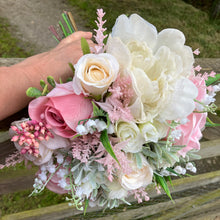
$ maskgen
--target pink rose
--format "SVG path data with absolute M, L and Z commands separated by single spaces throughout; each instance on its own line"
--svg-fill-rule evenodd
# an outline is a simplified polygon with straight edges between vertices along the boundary
M 182 149 L 178 152 L 178 153 L 184 157 L 189 150 L 195 149 L 199 150 L 200 149 L 200 145 L 199 141 L 202 137 L 202 133 L 201 132 L 205 125 L 207 116 L 207 113 L 192 113 L 186 118 L 189 120 L 186 124 L 178 126 L 178 130 L 181 130 L 182 134 L 181 138 L 175 143 L 178 145 L 185 145 L 187 146 Z M 195 85 L 198 89 L 198 96 L 195 98 L 200 101 L 201 101 L 205 98 L 206 94 L 206 86 L 204 78 L 203 78 L 199 76 L 194 76 L 190 79 Z
M 73 92 L 72 83 L 70 82 L 63 84 L 57 84 L 55 88 L 46 96 L 42 96 L 30 102 L 29 107 L 29 115 L 31 119 L 39 122 L 43 121 L 50 126 L 55 133 L 63 137 L 70 138 L 76 134 L 76 127 L 79 121 L 80 120 L 90 118 L 93 108 L 91 103 L 89 99 L 85 99 L 84 95 L 77 95 Z
M 200 145 L 199 141 L 202 137 L 202 133 L 201 132 L 205 125 L 206 121 L 207 113 L 192 113 L 186 118 L 189 120 L 186 124 L 178 126 L 178 130 L 181 130 L 182 134 L 181 138 L 174 144 L 181 145 L 186 145 L 186 147 L 185 147 L 178 152 L 178 153 L 184 157 L 189 150 L 195 149 L 199 150 L 200 149 Z

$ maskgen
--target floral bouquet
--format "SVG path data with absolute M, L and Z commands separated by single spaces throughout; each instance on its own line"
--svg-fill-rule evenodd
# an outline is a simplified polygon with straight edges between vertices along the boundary
M 110 35 L 105 35 L 103 16 L 103 9 L 97 10 L 98 19 L 95 39 L 97 43 L 94 48 L 89 48 L 87 41 L 82 37 L 82 49 L 84 54 L 74 66 L 70 65 L 74 73 L 73 79 L 66 83 L 56 83 L 52 77 L 48 77 L 48 83 L 54 87 L 50 92 L 46 82 L 40 81 L 43 91 L 32 88 L 27 89 L 27 95 L 37 97 L 29 103 L 29 114 L 30 118 L 14 122 L 11 127 L 10 132 L 14 143 L 18 151 L 13 157 L 20 161 L 24 159 L 31 161 L 39 167 L 34 184 L 34 194 L 40 193 L 45 187 L 56 193 L 69 194 L 67 198 L 70 204 L 81 210 L 86 209 L 88 205 L 93 206 L 117 207 L 122 202 L 129 204 L 128 197 L 132 196 L 139 202 L 150 200 L 146 188 L 150 183 L 158 191 L 161 187 L 171 199 L 171 195 L 166 181 L 170 180 L 170 176 L 183 176 L 188 171 L 195 173 L 197 168 L 190 160 L 195 159 L 200 148 L 201 132 L 207 122 L 207 112 L 215 113 L 216 107 L 213 103 L 216 92 L 220 90 L 220 85 L 216 83 L 220 77 L 215 72 L 200 74 L 200 66 L 193 67 L 194 61 L 193 53 L 198 55 L 198 49 L 193 52 L 191 48 L 185 45 L 185 38 L 183 33 L 176 29 L 165 29 L 158 33 L 155 27 L 136 14 L 129 17 L 122 15 L 118 17 Z M 63 17 L 71 33 L 75 30 L 72 15 L 64 12 Z M 54 28 L 50 27 L 56 39 L 60 39 Z M 65 35 L 68 36 L 67 30 L 61 25 Z M 209 120 L 209 124 L 216 125 Z

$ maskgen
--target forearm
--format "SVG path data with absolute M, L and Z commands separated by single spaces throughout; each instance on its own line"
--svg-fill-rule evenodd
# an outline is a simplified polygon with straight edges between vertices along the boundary
M 20 110 L 26 106 L 30 100 L 30 98 L 26 96 L 26 92 L 27 88 L 31 87 L 35 87 L 39 88 L 39 83 L 40 79 L 46 79 L 46 72 L 45 74 L 41 72 L 40 62 L 44 62 L 42 58 L 46 54 L 40 54 L 35 56 L 31 57 L 20 63 L 9 67 L 0 67 L 0 120 L 1 120 L 10 115 Z

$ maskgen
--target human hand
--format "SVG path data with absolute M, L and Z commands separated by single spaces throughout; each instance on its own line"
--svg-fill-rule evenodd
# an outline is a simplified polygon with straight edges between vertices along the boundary
M 68 64 L 68 63 L 72 63 L 74 65 L 83 54 L 81 47 L 81 38 L 84 37 L 87 41 L 90 47 L 93 47 L 95 44 L 91 41 L 92 36 L 92 32 L 86 32 L 78 31 L 64 39 L 54 48 L 51 50 L 30 58 L 29 58 L 22 63 L 26 66 L 28 71 L 25 71 L 27 75 L 27 79 L 31 77 L 30 81 L 35 80 L 35 76 L 31 72 L 37 72 L 36 75 L 41 76 L 41 79 L 46 79 L 50 75 L 54 77 L 57 81 L 61 78 L 64 80 L 72 75 L 72 71 Z

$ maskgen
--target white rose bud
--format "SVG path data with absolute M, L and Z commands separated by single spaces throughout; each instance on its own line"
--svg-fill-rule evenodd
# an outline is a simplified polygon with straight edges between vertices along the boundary
M 136 123 L 132 122 L 121 122 L 123 121 L 116 123 L 116 132 L 118 137 L 121 138 L 121 141 L 129 141 L 128 144 L 122 149 L 126 152 L 136 153 L 142 150 L 142 146 L 145 142 L 144 138 L 140 132 L 140 131 Z
M 157 142 L 159 138 L 159 134 L 153 124 L 149 122 L 141 124 L 139 124 L 139 127 L 142 134 L 146 142 L 152 142 L 156 143 Z

